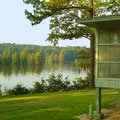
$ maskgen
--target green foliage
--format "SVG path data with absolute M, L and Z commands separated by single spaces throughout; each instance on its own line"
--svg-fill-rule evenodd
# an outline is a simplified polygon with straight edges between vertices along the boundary
M 35 82 L 33 86 L 33 88 L 29 89 L 28 89 L 24 87 L 20 84 L 19 84 L 13 88 L 5 92 L 11 95 L 20 95 L 25 94 L 36 93 L 51 92 L 65 91 L 74 90 L 78 90 L 83 89 L 87 87 L 88 87 L 90 79 L 89 78 L 88 76 L 86 79 L 78 78 L 74 78 L 76 79 L 72 82 L 74 83 L 70 82 L 70 79 L 69 81 L 68 77 L 63 78 L 63 75 L 61 74 L 56 75 L 52 73 L 48 78 L 44 80 L 45 79 L 41 79 L 41 82 Z
M 62 74 L 54 75 L 56 74 L 51 74 L 47 80 L 45 80 L 49 83 L 48 84 L 47 90 L 50 92 L 56 92 L 62 90 L 64 91 L 66 88 L 67 87 L 69 87 L 64 84 L 63 75 Z
M 62 51 L 59 56 L 59 61 L 60 63 L 64 63 L 65 59 L 65 51 Z
M 48 64 L 52 64 L 54 60 L 54 55 L 52 54 L 51 53 L 48 57 Z
M 71 9 L 73 10 L 67 10 L 63 11 L 61 16 L 58 14 L 55 15 L 51 17 L 50 24 L 51 33 L 49 35 L 47 39 L 49 41 L 52 43 L 57 44 L 59 39 L 60 41 L 61 39 L 63 40 L 70 39 L 68 40 L 77 39 L 83 37 L 90 39 L 91 29 L 90 29 L 86 26 L 84 26 L 80 25 L 78 21 L 79 21 L 80 17 L 80 10 L 78 9 L 79 10 L 75 10 Z
M 26 57 L 27 55 L 26 50 L 25 52 L 24 50 L 20 52 L 20 64 L 23 65 L 27 64 L 27 58 Z
M 9 65 L 11 62 L 11 56 L 10 49 L 5 49 L 5 50 L 2 54 L 2 64 Z
M 82 9 L 86 9 L 84 8 L 88 9 L 88 4 L 84 4 L 84 3 L 80 1 L 82 0 L 77 1 L 73 0 L 51 0 L 47 1 L 43 0 L 44 1 L 38 0 L 24 0 L 24 3 L 29 4 L 31 4 L 33 7 L 33 13 L 29 12 L 26 10 L 25 9 L 25 13 L 28 19 L 31 21 L 32 25 L 39 24 L 41 21 L 42 23 L 42 20 L 54 15 L 57 13 L 61 14 L 61 11 L 65 9 L 65 11 L 67 6 L 67 9 L 75 9 L 73 8 Z M 76 6 L 73 5 L 75 5 L 74 3 L 76 2 Z
M 46 86 L 47 90 L 47 91 L 52 92 L 63 91 L 72 90 L 76 90 L 83 89 L 87 87 L 89 87 L 90 78 L 88 77 L 84 78 L 86 79 L 79 78 L 75 78 L 75 79 L 72 84 L 68 79 L 68 77 L 65 78 L 64 79 L 62 74 L 54 75 L 56 74 L 51 74 L 47 80 L 43 80 L 46 81 L 47 81 L 47 88 Z
M 28 55 L 27 59 L 27 63 L 30 64 L 35 64 L 35 56 L 33 52 L 32 54 Z
M 16 52 L 12 54 L 12 64 L 19 64 L 20 62 L 20 57 L 18 53 Z
M 36 93 L 42 93 L 46 91 L 46 87 L 44 79 L 43 81 L 42 79 L 40 84 L 40 82 L 35 82 L 34 86 L 32 87 L 34 87 L 33 92 Z
M 35 58 L 35 64 L 38 65 L 42 64 L 42 60 L 41 62 L 42 56 L 42 52 L 36 52 L 34 58 L 35 56 L 34 60 Z
M 0 53 L 0 64 L 2 64 L 2 55 Z
M 85 68 L 83 67 L 88 68 L 89 68 L 90 64 L 90 59 L 89 58 L 87 59 L 75 59 L 74 64 L 76 67 L 80 67 Z
M 26 94 L 30 93 L 28 89 L 24 87 L 20 84 L 18 84 L 18 85 L 14 87 L 14 88 L 7 91 L 8 94 L 13 95 L 19 95 Z
M 89 58 L 89 48 L 83 47 L 53 47 L 41 46 L 29 45 L 25 45 L 7 44 L 0 44 L 0 64 L 3 65 L 30 65 L 28 64 L 35 65 L 49 64 L 64 63 L 74 63 L 75 58 L 76 59 L 80 60 L 82 58 Z
M 74 85 L 75 89 L 80 90 L 81 89 L 85 89 L 83 88 L 89 87 L 90 78 L 88 76 L 87 78 L 83 80 L 82 78 L 78 78 L 78 77 L 74 79 L 76 80 L 72 82 L 74 82 Z
M 78 21 L 79 21 L 80 18 L 87 16 L 89 16 L 90 11 L 91 7 L 90 8 L 89 1 L 87 0 L 55 0 L 43 1 L 35 0 L 37 1 L 31 0 L 25 0 L 23 1 L 27 4 L 31 4 L 33 7 L 33 11 L 32 13 L 25 10 L 25 15 L 26 13 L 27 19 L 29 19 L 31 21 L 32 25 L 38 24 L 42 22 L 42 20 L 47 19 L 45 18 L 51 17 L 50 25 L 51 33 L 50 33 L 48 38 L 46 39 L 55 45 L 58 43 L 58 40 L 63 39 L 63 40 L 68 39 L 73 40 L 71 39 L 83 37 L 90 38 L 90 35 L 91 31 L 88 27 L 84 26 L 81 26 Z M 97 10 L 95 11 L 97 15 Z M 96 0 L 95 1 L 96 3 Z
M 72 40 L 72 39 L 76 38 L 85 37 L 89 39 L 90 39 L 91 29 L 85 26 L 79 24 L 79 22 L 80 18 L 89 17 L 91 9 L 94 6 L 90 6 L 90 4 L 88 0 L 55 0 L 43 1 L 35 0 L 37 1 L 31 0 L 24 0 L 24 3 L 29 4 L 31 4 L 33 7 L 33 12 L 28 12 L 26 9 L 25 13 L 28 19 L 31 21 L 32 25 L 38 24 L 42 22 L 42 20 L 47 19 L 45 18 L 51 17 L 50 25 L 51 33 L 50 33 L 48 38 L 46 39 L 55 45 L 58 43 L 58 40 L 63 39 L 63 40 L 68 39 Z M 94 3 L 96 7 L 93 14 L 96 16 L 102 14 L 98 12 L 102 12 L 105 10 L 98 9 L 100 5 L 98 1 L 96 0 L 94 0 L 93 4 Z
M 113 15 L 117 15 L 120 14 L 120 0 L 109 0 L 109 2 L 110 2 L 114 5 L 107 6 L 106 10 L 107 12 L 111 12 Z
M 2 95 L 1 86 L 0 84 L 0 97 Z
M 28 19 L 31 21 L 32 25 L 38 24 L 42 22 L 42 20 L 47 19 L 45 18 L 51 17 L 50 24 L 51 33 L 50 33 L 48 38 L 46 39 L 55 45 L 58 43 L 58 40 L 64 40 L 68 39 L 70 40 L 83 37 L 90 39 L 90 36 L 93 31 L 89 28 L 85 26 L 79 24 L 80 19 L 83 18 L 89 17 L 91 14 L 91 9 L 94 9 L 92 14 L 95 16 L 108 15 L 105 13 L 114 14 L 119 14 L 120 12 L 120 0 L 105 0 L 103 1 L 93 0 L 93 6 L 90 6 L 90 1 L 88 0 L 50 0 L 46 1 L 46 0 L 41 1 L 37 0 L 25 0 L 23 1 L 27 4 L 31 4 L 33 7 L 33 12 L 28 12 L 26 9 L 25 13 Z

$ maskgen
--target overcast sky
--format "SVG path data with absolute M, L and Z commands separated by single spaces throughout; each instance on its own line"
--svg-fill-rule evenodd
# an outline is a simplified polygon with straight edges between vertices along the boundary
M 23 3 L 23 0 L 1 0 L 0 3 L 0 43 L 10 43 L 23 44 L 27 44 L 44 45 L 42 46 L 50 45 L 50 43 L 44 40 L 47 38 L 49 31 L 50 33 L 49 26 L 49 19 L 45 20 L 40 24 L 35 26 L 32 26 L 29 20 L 27 20 L 25 15 L 24 12 L 26 8 L 30 8 L 29 6 Z M 67 40 L 64 41 L 60 40 L 58 45 L 61 46 L 85 46 L 89 47 L 89 40 L 82 38 L 83 39 L 71 40 L 73 41 Z

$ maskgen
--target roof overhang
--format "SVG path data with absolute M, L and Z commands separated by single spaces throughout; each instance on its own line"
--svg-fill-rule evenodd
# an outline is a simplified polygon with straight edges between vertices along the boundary
M 87 26 L 95 28 L 120 28 L 120 15 L 116 16 L 110 15 L 112 16 L 104 16 L 100 17 L 88 18 L 80 19 L 79 22 L 81 24 L 87 25 Z

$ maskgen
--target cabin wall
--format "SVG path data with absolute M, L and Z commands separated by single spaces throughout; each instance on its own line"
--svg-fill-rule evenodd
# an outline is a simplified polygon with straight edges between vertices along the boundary
M 120 29 L 97 29 L 96 32 L 96 65 L 95 69 L 96 73 L 95 76 L 96 80 L 95 83 L 96 87 L 100 87 L 115 88 L 120 88 Z

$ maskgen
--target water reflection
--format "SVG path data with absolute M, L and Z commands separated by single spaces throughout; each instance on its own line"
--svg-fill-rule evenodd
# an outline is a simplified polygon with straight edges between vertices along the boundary
M 9 89 L 13 87 L 18 84 L 21 84 L 28 88 L 31 88 L 33 85 L 35 81 L 41 81 L 42 77 L 44 79 L 48 78 L 48 76 L 52 73 L 58 74 L 59 73 L 63 74 L 64 77 L 68 77 L 70 81 L 74 80 L 75 77 L 82 77 L 82 78 L 86 77 L 89 72 L 89 65 L 81 66 L 76 66 L 76 67 L 71 64 L 54 64 L 50 65 L 46 64 L 48 65 L 41 65 L 43 66 L 35 65 L 19 66 L 14 65 L 8 66 L 0 66 L 0 83 L 2 86 L 2 91 L 6 90 L 4 89 Z
M 5 66 L 0 66 L 0 73 L 3 74 L 4 77 L 12 76 L 10 75 L 13 74 L 17 75 L 18 73 L 26 75 L 24 74 L 28 73 L 35 73 L 40 74 L 42 71 L 42 66 L 32 65 L 24 65 L 26 66 L 20 65 L 22 66 L 18 65 L 11 65 L 7 66 L 3 65 Z

